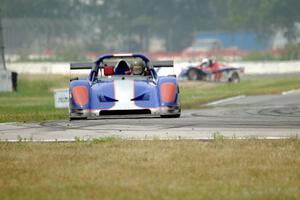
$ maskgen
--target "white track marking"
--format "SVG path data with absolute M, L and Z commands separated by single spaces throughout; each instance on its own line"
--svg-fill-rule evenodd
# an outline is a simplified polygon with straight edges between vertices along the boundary
M 287 91 L 281 93 L 282 95 L 286 95 L 296 93 L 300 93 L 300 89 L 296 89 Z
M 216 105 L 219 104 L 236 100 L 247 97 L 244 95 L 240 95 L 242 96 L 238 96 L 224 99 L 216 101 L 206 104 L 208 106 Z
M 12 139 L 0 141 L 1 142 L 6 142 L 13 143 L 17 142 L 30 143 L 50 143 L 57 142 L 61 143 L 68 142 L 78 142 L 76 141 L 84 142 L 93 141 L 93 139 L 99 139 L 104 138 L 106 137 L 90 138 L 82 138 L 78 137 L 76 140 L 76 138 L 72 139 L 44 139 L 46 140 L 40 139 L 27 139 L 23 138 L 22 140 L 18 140 Z M 122 137 L 118 137 L 122 140 L 136 140 L 136 141 L 140 140 L 142 141 L 147 140 L 151 141 L 152 140 L 196 140 L 205 141 L 214 140 L 214 136 L 208 137 L 202 137 L 188 138 L 177 136 L 179 137 L 172 137 L 168 138 L 162 137 L 163 138 L 149 136 L 149 137 L 140 138 L 128 137 L 130 138 Z M 251 139 L 264 140 L 275 140 L 290 139 L 294 137 L 286 136 L 262 137 L 236 137 L 224 136 L 224 140 L 247 140 Z

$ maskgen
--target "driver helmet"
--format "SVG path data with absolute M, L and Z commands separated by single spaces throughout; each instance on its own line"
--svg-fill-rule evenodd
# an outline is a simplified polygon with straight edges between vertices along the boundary
M 133 75 L 143 75 L 145 70 L 145 65 L 143 61 L 141 60 L 135 60 L 131 65 L 131 70 Z
M 206 58 L 202 59 L 202 61 L 201 65 L 203 65 L 207 67 L 209 67 L 213 64 L 213 60 L 209 58 Z

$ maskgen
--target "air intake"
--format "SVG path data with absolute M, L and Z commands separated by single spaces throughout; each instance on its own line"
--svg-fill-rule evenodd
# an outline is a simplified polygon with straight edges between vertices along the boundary
M 140 115 L 145 114 L 143 115 L 147 114 L 151 114 L 151 111 L 148 109 L 141 109 L 139 110 L 104 110 L 100 111 L 100 115 L 137 115 L 142 114 Z

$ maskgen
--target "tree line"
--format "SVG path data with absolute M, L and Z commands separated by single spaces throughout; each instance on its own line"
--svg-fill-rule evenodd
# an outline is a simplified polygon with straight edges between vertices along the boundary
M 262 36 L 269 36 L 280 30 L 284 31 L 286 36 L 290 42 L 296 42 L 298 33 L 295 24 L 300 21 L 300 16 L 298 13 L 300 9 L 300 0 L 184 0 L 78 0 L 0 0 L 0 6 L 3 18 L 29 18 L 33 19 L 38 18 L 67 19 L 72 22 L 72 25 L 76 26 L 78 31 L 88 32 L 89 38 L 85 41 L 89 49 L 110 48 L 118 49 L 118 45 L 122 46 L 121 50 L 130 50 L 134 49 L 147 50 L 150 38 L 156 37 L 162 39 L 165 43 L 167 50 L 174 51 L 180 50 L 190 44 L 195 34 L 201 31 L 250 31 L 258 33 Z

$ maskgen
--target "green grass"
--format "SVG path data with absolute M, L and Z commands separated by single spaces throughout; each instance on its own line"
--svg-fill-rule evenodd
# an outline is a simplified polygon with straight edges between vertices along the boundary
M 177 141 L 126 141 L 119 139 L 110 139 L 87 143 L 54 143 L 50 144 L 26 143 L 0 143 L 0 199 L 85 199 L 156 199 L 193 199 L 197 200 L 206 199 L 228 199 L 232 200 L 249 199 L 263 200 L 290 199 L 298 199 L 300 195 L 300 141 L 296 139 L 269 141 L 252 139 L 248 140 L 215 140 L 207 142 L 181 140 Z
M 43 75 L 20 75 L 18 85 L 18 92 L 8 93 L 0 93 L 0 122 L 22 121 L 26 122 L 31 121 L 37 121 L 55 119 L 67 119 L 68 115 L 67 109 L 55 109 L 54 106 L 53 88 L 67 88 L 69 77 L 65 76 L 53 75 L 49 76 Z M 288 76 L 264 76 L 244 80 L 239 84 L 208 83 L 206 82 L 180 82 L 180 87 L 182 107 L 184 109 L 200 108 L 206 103 L 215 100 L 238 95 L 270 94 L 277 93 L 287 90 L 300 88 L 300 75 L 290 75 Z
M 274 94 L 289 90 L 296 89 L 300 89 L 300 75 L 291 75 L 287 76 L 260 76 L 256 78 L 254 77 L 243 80 L 238 84 L 232 84 L 212 83 L 200 82 L 188 83 L 190 82 L 181 83 L 181 97 L 182 107 L 186 109 L 200 108 L 206 103 L 212 101 L 239 95 L 249 95 L 270 94 Z
M 38 121 L 52 119 L 67 119 L 67 109 L 54 109 L 54 102 L 53 89 L 58 88 L 64 88 L 68 87 L 68 82 L 69 78 L 66 76 L 53 75 L 49 76 L 43 75 L 20 75 L 18 83 L 18 91 L 10 93 L 0 93 L 0 122 L 17 121 Z

